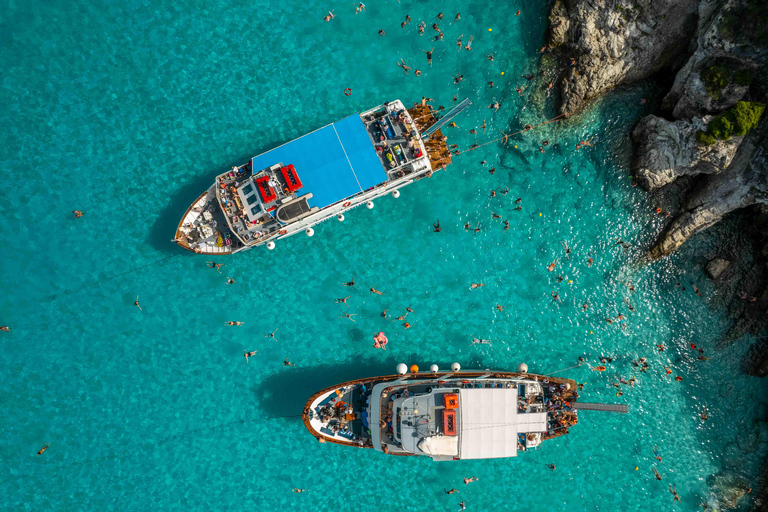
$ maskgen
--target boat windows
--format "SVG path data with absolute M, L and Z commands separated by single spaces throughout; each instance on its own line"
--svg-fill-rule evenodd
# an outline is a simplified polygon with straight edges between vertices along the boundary
M 241 189 L 244 196 L 245 195 L 246 196 L 252 193 L 254 189 L 253 188 L 251 184 L 248 184 Z

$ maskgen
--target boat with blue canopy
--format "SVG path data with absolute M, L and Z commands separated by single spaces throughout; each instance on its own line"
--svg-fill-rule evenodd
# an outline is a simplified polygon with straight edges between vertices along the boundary
M 216 177 L 215 182 L 187 210 L 177 228 L 174 240 L 181 247 L 200 254 L 213 255 L 230 254 L 263 245 L 273 250 L 278 240 L 300 233 L 313 237 L 315 225 L 331 218 L 343 221 L 348 210 L 364 205 L 371 210 L 374 206 L 374 200 L 388 194 L 399 198 L 401 188 L 426 177 L 451 163 L 451 153 L 439 127 L 471 103 L 466 99 L 441 119 L 425 101 L 407 110 L 399 99 L 344 118 L 252 158 L 247 162 Z

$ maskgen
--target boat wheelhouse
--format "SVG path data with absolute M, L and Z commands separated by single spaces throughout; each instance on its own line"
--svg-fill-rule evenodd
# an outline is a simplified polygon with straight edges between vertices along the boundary
M 514 457 L 520 452 L 538 448 L 542 442 L 567 434 L 578 421 L 578 409 L 627 412 L 626 405 L 578 404 L 577 384 L 574 380 L 527 373 L 527 367 L 521 366 L 518 372 L 482 370 L 461 370 L 457 364 L 451 372 L 417 372 L 408 373 L 404 364 L 398 368 L 399 374 L 351 381 L 319 391 L 308 400 L 303 412 L 305 427 L 321 442 L 369 448 L 392 455 L 411 456 L 427 456 L 437 461 Z
M 251 159 L 246 163 L 216 177 L 214 184 L 195 201 L 185 213 L 177 228 L 174 240 L 181 247 L 200 254 L 215 255 L 231 254 L 262 244 L 273 250 L 276 240 L 302 232 L 311 237 L 314 233 L 313 226 L 332 217 L 343 222 L 346 211 L 364 204 L 370 209 L 374 199 L 390 193 L 398 198 L 400 188 L 431 175 L 433 171 L 445 167 L 452 160 L 445 139 L 438 128 L 471 103 L 466 99 L 438 122 L 430 106 L 417 105 L 407 110 L 401 101 L 397 100 L 335 122 Z

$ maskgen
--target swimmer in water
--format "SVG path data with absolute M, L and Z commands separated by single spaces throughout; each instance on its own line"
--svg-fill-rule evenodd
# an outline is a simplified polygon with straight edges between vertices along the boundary
M 347 300 L 352 296 L 346 296 L 348 297 L 337 299 L 335 299 L 334 303 L 342 303 L 346 306 L 348 307 Z
M 437 232 L 436 233 L 441 231 L 440 227 L 439 218 L 436 223 L 433 223 L 433 232 Z
M 294 364 L 290 362 L 288 358 L 286 358 L 283 363 L 283 366 L 293 367 L 294 365 Z
M 478 481 L 478 478 L 476 477 L 473 477 L 469 478 L 464 478 L 464 481 L 465 485 L 472 482 Z
M 324 18 L 324 21 L 329 22 L 330 20 L 335 18 L 333 11 L 329 11 L 328 16 L 327 14 Z
M 445 490 L 444 488 L 444 492 L 447 494 L 455 494 L 453 493 L 458 492 L 457 489 L 453 488 L 450 490 Z
M 652 468 L 652 470 L 656 479 L 658 480 L 662 480 L 662 476 L 658 471 L 654 465 Z
M 138 307 L 141 310 L 139 311 L 143 311 L 139 303 L 139 295 L 137 295 L 136 300 L 134 303 L 134 305 Z
M 74 218 L 79 218 L 83 216 L 85 214 L 81 211 L 77 210 L 73 210 Z
M 662 462 L 662 458 L 659 451 L 657 446 L 655 444 L 652 448 L 654 455 L 655 458 L 660 462 Z
M 404 59 L 401 58 L 399 63 L 398 64 L 404 71 L 407 75 L 408 73 L 411 68 L 405 64 Z
M 355 14 L 357 14 L 362 11 L 367 12 L 364 4 L 363 3 L 359 3 L 356 8 Z
M 486 58 L 493 64 L 494 62 L 494 58 L 493 54 L 488 54 Z
M 498 304 L 496 304 L 495 309 L 499 310 L 497 311 L 503 312 L 504 308 L 504 307 Z
M 464 34 L 460 35 L 456 43 L 457 47 L 458 45 L 458 50 L 460 53 L 461 49 L 462 51 L 463 45 L 462 41 L 463 35 Z
M 380 315 L 382 318 L 386 319 L 387 317 L 387 313 L 388 309 L 385 309 Z
M 264 333 L 263 336 L 265 337 L 269 337 L 276 341 L 276 339 L 275 334 L 278 329 L 277 327 L 275 330 L 270 333 Z
M 704 407 L 702 411 L 700 416 L 703 421 L 707 421 L 708 420 L 708 416 L 706 407 Z
M 295 493 L 308 492 L 308 490 L 306 489 L 295 488 L 291 490 Z M 362 5 L 361 3 L 360 5 Z
M 358 315 L 356 314 L 345 314 L 340 316 L 341 317 L 347 318 L 354 322 L 357 322 L 351 317 L 356 316 Z
M 487 108 L 493 109 L 496 111 L 498 111 L 500 107 L 500 103 L 498 101 L 494 100 L 491 104 L 486 107 Z
M 378 295 L 383 295 L 383 292 L 381 292 L 377 290 L 373 287 L 371 287 L 370 292 L 370 294 L 374 294 L 374 293 Z
M 473 337 L 470 346 L 477 344 L 492 345 L 491 341 L 487 339 L 481 339 Z
M 468 42 L 464 47 L 465 50 L 470 51 L 471 51 L 471 47 L 473 40 L 473 36 L 470 36 Z
M 554 271 L 557 260 L 555 260 L 547 266 L 547 270 L 550 272 Z
M 224 325 L 233 326 L 239 326 L 243 325 L 243 322 L 237 321 L 229 321 L 224 323 L 226 324 Z
M 255 356 L 258 352 L 259 351 L 244 351 L 244 356 L 246 360 L 246 363 L 250 362 L 248 361 L 249 357 L 251 357 Z
M 506 220 L 504 222 L 504 231 L 506 232 L 509 228 L 509 222 L 510 221 Z
M 404 321 L 406 318 L 408 314 L 407 312 L 405 315 L 402 315 L 395 320 L 401 321 Z
M 468 222 L 467 221 L 464 225 L 465 232 L 466 231 L 467 231 L 471 228 L 471 224 Z
M 6 332 L 10 332 L 10 328 L 7 326 L 0 326 L 0 331 Z
M 675 483 L 674 488 L 670 483 L 669 490 L 671 494 L 672 492 L 673 498 L 673 503 L 677 501 L 677 502 L 681 502 L 681 500 L 676 490 L 676 485 Z
M 409 313 L 413 313 L 414 311 L 410 306 L 406 308 L 406 311 Z
M 42 447 L 37 453 L 37 455 L 41 455 L 50 447 L 50 443 L 45 443 Z
M 463 511 L 467 508 L 465 506 L 465 502 L 464 500 L 459 504 L 460 508 L 459 511 Z
M 214 262 L 210 261 L 211 262 L 207 262 L 209 268 L 215 269 L 220 273 L 221 273 L 220 268 L 226 265 L 222 264 L 218 264 Z
M 383 37 L 384 35 L 385 37 L 385 33 L 384 30 L 380 29 L 379 28 L 378 34 Z
M 556 468 L 555 464 L 547 464 L 547 466 L 551 471 L 555 471 L 556 469 Z
M 556 302 L 561 302 L 559 296 L 560 295 L 556 292 L 554 290 L 552 293 L 552 300 L 553 302 L 558 301 Z
M 565 251 L 566 257 L 570 258 L 569 257 L 571 250 L 571 249 L 567 244 L 566 242 L 561 242 L 561 244 L 563 247 Z
M 458 21 L 460 18 L 460 13 L 457 13 L 454 19 L 454 22 Z
M 591 267 L 593 263 L 593 258 L 591 257 L 589 257 L 587 261 L 588 268 L 589 267 Z
M 426 55 L 429 67 L 430 66 L 432 66 L 432 53 L 434 49 L 434 47 L 433 47 L 428 51 L 422 50 Z
M 350 286 L 354 288 L 355 287 L 355 283 L 354 276 L 353 276 L 352 280 L 348 282 L 342 283 L 344 287 L 345 286 Z
M 233 278 L 229 277 L 227 277 L 227 283 L 228 285 L 235 284 L 235 280 Z
M 404 328 L 407 329 L 411 327 L 411 325 L 407 322 L 406 321 L 403 325 Z
M 485 284 L 483 283 L 472 283 L 471 285 L 471 289 L 477 289 L 477 288 L 485 286 Z
M 583 311 L 585 311 L 589 308 L 590 304 L 587 302 L 586 302 L 582 304 Z

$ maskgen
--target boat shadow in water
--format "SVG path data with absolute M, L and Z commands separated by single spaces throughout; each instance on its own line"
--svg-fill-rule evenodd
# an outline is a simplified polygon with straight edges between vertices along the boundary
M 340 364 L 289 368 L 268 377 L 261 382 L 254 385 L 251 390 L 260 408 L 270 417 L 275 418 L 300 417 L 307 400 L 318 391 L 351 380 L 396 374 L 396 365 L 402 362 L 409 364 L 420 364 L 420 371 L 428 371 L 431 363 L 422 363 L 420 357 L 415 354 L 405 356 L 401 354 L 379 358 L 374 356 L 364 359 L 356 358 Z M 465 366 L 462 361 L 462 366 L 468 369 L 491 368 L 494 367 L 474 356 Z M 439 364 L 442 371 L 449 369 L 450 363 Z

